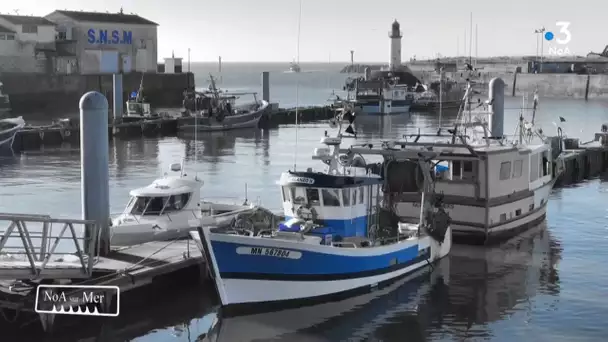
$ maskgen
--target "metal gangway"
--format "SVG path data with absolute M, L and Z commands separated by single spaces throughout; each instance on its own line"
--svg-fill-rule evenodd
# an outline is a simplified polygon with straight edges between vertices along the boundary
M 97 248 L 99 250 L 99 242 L 100 227 L 97 222 L 89 220 L 54 218 L 47 215 L 39 215 L 0 213 L 0 279 L 11 280 L 71 279 L 91 278 Z

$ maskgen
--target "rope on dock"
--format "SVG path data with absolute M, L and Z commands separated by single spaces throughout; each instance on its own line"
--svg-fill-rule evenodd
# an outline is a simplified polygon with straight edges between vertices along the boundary
M 134 264 L 128 268 L 125 268 L 122 272 L 123 274 L 127 274 L 128 272 L 132 270 L 136 267 L 141 265 L 144 262 L 160 252 L 168 247 L 172 244 L 181 239 L 179 237 L 172 240 L 168 243 L 154 252 L 149 255 L 138 262 Z M 162 261 L 170 259 L 170 257 L 167 258 Z M 150 263 L 156 262 L 156 260 L 151 262 Z

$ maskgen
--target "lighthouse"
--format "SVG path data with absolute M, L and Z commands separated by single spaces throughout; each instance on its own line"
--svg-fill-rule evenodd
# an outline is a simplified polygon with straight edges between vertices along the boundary
M 392 71 L 399 70 L 401 66 L 401 43 L 402 35 L 400 29 L 400 25 L 395 18 L 395 20 L 392 24 L 391 31 L 389 32 L 390 44 L 390 52 L 389 69 Z

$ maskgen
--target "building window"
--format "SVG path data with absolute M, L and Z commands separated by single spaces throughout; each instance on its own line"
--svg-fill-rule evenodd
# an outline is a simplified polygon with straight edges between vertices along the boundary
M 25 33 L 38 33 L 38 26 L 36 25 L 22 25 L 22 32 Z
M 6 40 L 15 40 L 15 35 L 13 34 L 7 34 L 6 36 Z
M 60 40 L 66 40 L 67 38 L 67 33 L 64 31 L 59 31 L 57 34 L 57 39 Z
M 139 48 L 141 49 L 145 49 L 147 48 L 146 45 L 146 40 L 144 39 L 140 39 L 140 43 L 139 46 L 140 44 Z
M 500 180 L 506 180 L 510 178 L 511 172 L 511 162 L 509 161 L 507 162 L 503 162 L 501 163 L 500 172 Z
M 0 34 L 0 40 L 6 40 L 6 35 L 4 34 Z

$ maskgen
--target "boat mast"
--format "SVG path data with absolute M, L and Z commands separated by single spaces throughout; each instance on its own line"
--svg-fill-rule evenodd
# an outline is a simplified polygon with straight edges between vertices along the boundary
M 296 73 L 296 98 L 295 121 L 295 135 L 296 143 L 295 141 L 294 164 L 294 171 L 296 171 L 297 163 L 298 138 L 298 127 L 299 105 L 299 73 Z M 300 42 L 301 22 L 302 4 L 302 0 L 299 0 L 299 11 L 298 22 L 297 45 L 297 62 L 299 67 L 300 49 Z

